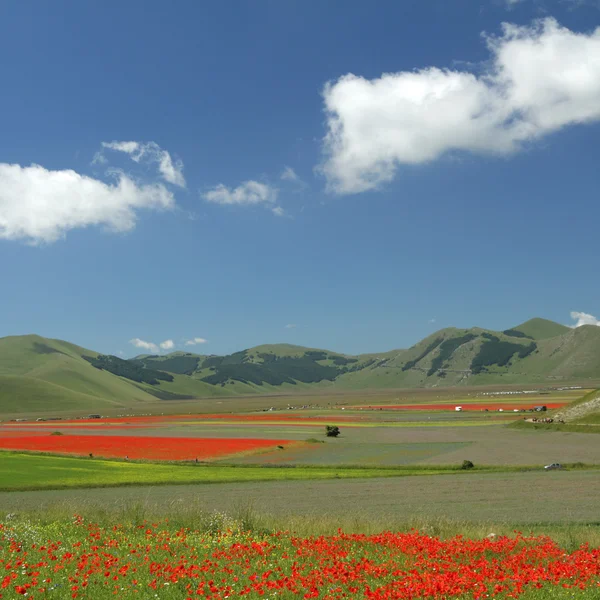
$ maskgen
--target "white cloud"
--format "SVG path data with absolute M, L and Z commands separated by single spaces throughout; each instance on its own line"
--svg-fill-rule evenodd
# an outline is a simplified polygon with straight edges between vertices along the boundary
M 162 350 L 172 350 L 175 346 L 174 341 L 170 339 L 162 342 L 159 345 Z
M 510 8 L 525 0 L 505 0 L 505 2 L 506 6 Z
M 288 324 L 284 326 L 286 327 L 284 328 L 289 329 L 294 329 L 298 326 L 295 324 Z
M 273 204 L 277 201 L 278 190 L 269 185 L 252 180 L 243 183 L 234 189 L 228 188 L 221 183 L 201 196 L 208 202 L 224 205 L 246 205 Z
M 328 129 L 324 142 L 325 159 L 320 169 L 327 179 L 329 190 L 339 194 L 356 193 L 375 188 L 394 179 L 398 165 L 429 163 L 452 151 L 505 155 L 520 149 L 524 143 L 537 140 L 568 125 L 600 120 L 600 28 L 589 34 L 573 32 L 561 26 L 551 17 L 527 27 L 504 24 L 501 36 L 485 38 L 491 55 L 488 71 L 482 74 L 431 67 L 420 70 L 384 74 L 379 78 L 370 80 L 350 73 L 325 86 L 323 93 Z
M 138 348 L 149 351 L 155 354 L 159 351 L 158 347 L 155 343 L 145 341 L 138 338 L 133 338 L 135 339 L 130 340 L 130 344 Z
M 580 327 L 584 325 L 591 325 L 600 326 L 600 320 L 593 316 L 593 315 L 581 312 L 573 311 L 570 314 L 571 318 L 577 322 L 571 327 L 575 328 Z
M 286 216 L 286 214 L 283 208 L 279 206 L 277 206 L 272 208 L 272 211 L 275 216 L 282 217 Z
M 280 177 L 281 179 L 285 181 L 298 182 L 300 179 L 298 175 L 296 173 L 292 167 L 286 166 Z
M 80 174 L 72 170 L 50 171 L 39 165 L 24 167 L 17 164 L 0 163 L 0 238 L 11 240 L 23 239 L 32 243 L 53 242 L 64 236 L 69 230 L 91 226 L 103 226 L 112 231 L 122 232 L 131 230 L 135 227 L 138 209 L 164 210 L 173 208 L 175 204 L 173 195 L 162 184 L 138 185 L 122 173 L 116 174 L 118 181 L 113 185 Z
M 128 154 L 132 160 L 138 163 L 143 163 L 156 164 L 159 172 L 163 179 L 170 183 L 184 188 L 186 184 L 183 174 L 183 163 L 180 159 L 174 163 L 169 152 L 160 148 L 160 146 L 154 142 L 149 142 L 145 143 L 133 141 L 115 141 L 102 143 L 103 148 Z M 93 163 L 102 163 L 106 160 L 102 153 L 96 153 Z
M 209 343 L 207 342 L 209 341 L 205 339 L 200 337 L 196 337 L 192 339 L 185 342 L 186 347 L 187 346 L 192 346 Z
M 429 321 L 430 324 L 432 324 L 436 322 L 436 318 L 431 318 Z

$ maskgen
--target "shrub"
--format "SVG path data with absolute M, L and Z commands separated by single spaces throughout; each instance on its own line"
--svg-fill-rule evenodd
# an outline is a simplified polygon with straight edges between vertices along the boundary
M 55 436 L 62 436 L 63 434 L 63 433 L 59 431 L 55 431 L 50 434 L 50 435 Z
M 466 470 L 474 468 L 474 463 L 469 460 L 464 460 L 461 466 L 461 469 Z
M 340 434 L 340 430 L 338 426 L 334 426 L 328 425 L 326 427 L 326 436 L 329 437 L 338 437 Z

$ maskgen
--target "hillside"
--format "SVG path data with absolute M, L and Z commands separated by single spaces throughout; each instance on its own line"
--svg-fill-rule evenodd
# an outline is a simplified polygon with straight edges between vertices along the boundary
M 0 413 L 26 412 L 48 410 L 75 410 L 97 412 L 109 407 L 125 409 L 159 401 L 180 400 L 217 396 L 318 391 L 322 389 L 356 390 L 372 388 L 399 388 L 523 383 L 540 384 L 580 381 L 600 380 L 600 327 L 586 326 L 573 329 L 542 319 L 533 319 L 515 327 L 499 332 L 478 328 L 465 329 L 447 328 L 434 333 L 408 349 L 354 356 L 329 351 L 286 344 L 262 345 L 224 356 L 176 352 L 165 355 L 141 355 L 129 360 L 104 355 L 66 342 L 33 335 L 0 338 Z
M 542 340 L 562 335 L 570 331 L 569 327 L 554 322 L 546 319 L 537 318 L 533 318 L 510 330 L 505 330 L 505 333 L 509 333 L 513 335 L 518 332 L 537 341 L 538 340 Z

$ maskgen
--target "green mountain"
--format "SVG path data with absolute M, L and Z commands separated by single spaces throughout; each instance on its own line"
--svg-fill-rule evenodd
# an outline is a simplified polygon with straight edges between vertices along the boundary
M 571 329 L 568 327 L 549 320 L 538 318 L 533 318 L 510 330 L 505 331 L 504 333 L 511 332 L 518 332 L 535 340 L 542 340 L 558 336 L 567 333 Z
M 499 332 L 479 328 L 465 329 L 449 328 L 438 331 L 408 349 L 354 356 L 329 351 L 286 344 L 262 345 L 224 356 L 176 352 L 166 355 L 141 355 L 128 360 L 102 354 L 65 342 L 32 335 L 0 338 L 0 414 L 51 410 L 100 412 L 109 408 L 137 408 L 163 401 L 234 395 L 305 392 L 329 389 L 346 390 L 524 383 L 539 384 L 600 380 L 600 327 L 588 326 L 573 329 L 542 319 L 533 319 L 514 328 Z

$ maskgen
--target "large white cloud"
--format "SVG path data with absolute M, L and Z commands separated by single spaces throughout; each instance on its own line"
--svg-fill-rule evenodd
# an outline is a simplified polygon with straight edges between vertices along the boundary
M 504 24 L 501 36 L 485 38 L 492 56 L 487 71 L 482 74 L 431 67 L 426 69 L 383 74 L 380 78 L 371 80 L 349 73 L 326 85 L 323 92 L 328 130 L 324 140 L 325 159 L 320 168 L 327 178 L 329 190 L 339 194 L 356 193 L 375 188 L 393 179 L 399 164 L 424 164 L 452 151 L 499 154 L 514 152 L 529 142 L 569 125 L 600 120 L 600 28 L 590 33 L 576 33 L 560 26 L 553 18 L 547 18 L 527 27 Z
M 262 183 L 252 180 L 248 180 L 232 190 L 221 183 L 201 196 L 208 202 L 224 205 L 244 205 L 273 204 L 277 201 L 278 190 L 267 184 Z
M 162 149 L 159 145 L 154 142 L 120 141 L 102 142 L 103 148 L 128 154 L 132 160 L 138 163 L 144 162 L 156 164 L 159 172 L 163 179 L 168 182 L 177 185 L 184 188 L 186 184 L 183 174 L 183 162 L 180 160 L 174 162 L 169 152 Z M 98 153 L 94 158 L 94 162 L 104 163 L 105 159 L 102 153 Z
M 600 326 L 600 320 L 594 316 L 590 314 L 582 312 L 572 311 L 570 314 L 572 319 L 577 322 L 572 327 L 576 328 L 585 325 L 591 325 Z
M 175 346 L 175 344 L 173 340 L 169 339 L 160 343 L 159 345 L 162 350 L 172 350 Z
M 161 184 L 139 185 L 123 174 L 119 174 L 115 183 L 109 184 L 80 174 L 72 170 L 48 170 L 38 165 L 23 167 L 17 164 L 0 163 L 0 238 L 12 240 L 23 239 L 33 243 L 52 242 L 64 236 L 67 231 L 77 228 L 100 225 L 118 233 L 134 229 L 138 209 L 170 209 L 176 204 L 173 195 Z

